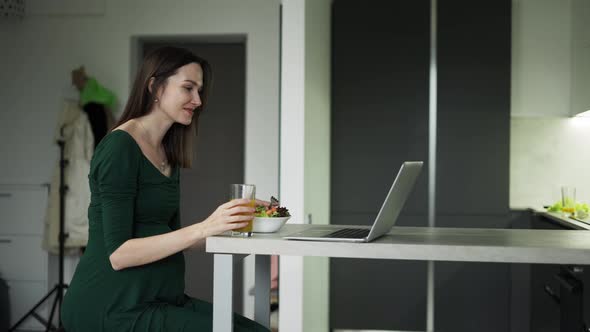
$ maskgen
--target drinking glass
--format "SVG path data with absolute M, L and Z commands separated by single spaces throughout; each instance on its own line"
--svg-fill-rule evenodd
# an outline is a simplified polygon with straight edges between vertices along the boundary
M 576 197 L 576 191 L 575 187 L 565 186 L 564 185 L 561 189 L 562 205 L 562 211 L 566 216 L 570 216 L 574 215 L 575 211 Z
M 255 193 L 256 189 L 255 185 L 247 184 L 230 184 L 230 200 L 239 199 L 248 199 L 251 201 L 247 205 L 255 208 Z M 233 236 L 237 236 L 250 237 L 252 234 L 252 226 L 253 221 L 251 219 L 246 226 L 233 230 L 232 233 Z

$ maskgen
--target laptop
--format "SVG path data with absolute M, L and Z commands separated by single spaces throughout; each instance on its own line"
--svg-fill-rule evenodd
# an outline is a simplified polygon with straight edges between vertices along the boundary
M 392 185 L 371 228 L 372 229 L 360 228 L 343 228 L 336 230 L 332 227 L 326 227 L 318 226 L 284 237 L 284 239 L 293 240 L 322 241 L 349 242 L 369 242 L 389 232 L 395 223 L 405 203 L 415 184 L 416 180 L 422 169 L 423 162 L 419 161 L 413 162 L 409 161 L 402 164 Z

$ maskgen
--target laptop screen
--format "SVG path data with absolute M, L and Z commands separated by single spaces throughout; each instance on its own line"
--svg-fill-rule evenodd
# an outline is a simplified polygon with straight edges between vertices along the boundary
M 368 242 L 390 231 L 397 219 L 416 182 L 417 178 L 421 171 L 423 165 L 423 161 L 409 161 L 403 163 L 399 170 L 397 175 L 387 195 L 375 220 L 368 237 Z

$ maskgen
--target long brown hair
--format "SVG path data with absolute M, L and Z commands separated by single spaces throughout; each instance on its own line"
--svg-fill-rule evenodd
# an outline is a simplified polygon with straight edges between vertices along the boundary
M 163 138 L 163 144 L 168 161 L 171 166 L 179 166 L 185 168 L 191 168 L 193 159 L 193 145 L 198 132 L 198 124 L 199 116 L 206 106 L 212 81 L 212 73 L 210 63 L 184 48 L 165 46 L 154 50 L 147 54 L 136 77 L 128 100 L 122 115 L 113 128 L 117 127 L 131 119 L 137 118 L 148 114 L 154 103 L 154 97 L 149 90 L 150 78 L 155 78 L 151 88 L 154 93 L 167 84 L 167 79 L 175 74 L 179 68 L 191 63 L 196 63 L 200 65 L 203 71 L 203 85 L 201 95 L 201 104 L 195 111 L 192 123 L 187 126 L 177 123 L 172 125 Z

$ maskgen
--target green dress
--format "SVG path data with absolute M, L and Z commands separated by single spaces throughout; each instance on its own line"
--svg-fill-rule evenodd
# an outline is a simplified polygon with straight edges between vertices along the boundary
M 106 136 L 97 147 L 91 165 L 89 176 L 91 202 L 88 210 L 89 224 L 89 239 L 87 247 L 77 267 L 70 285 L 65 295 L 61 311 L 63 324 L 67 332 L 122 331 L 212 331 L 212 304 L 184 295 L 184 279 L 185 269 L 184 254 L 180 252 L 155 262 L 140 266 L 114 271 L 108 257 L 126 240 L 163 234 L 180 228 L 179 207 L 179 168 L 175 166 L 170 177 L 163 175 L 144 155 L 130 134 L 121 130 L 115 130 Z M 236 331 L 269 331 L 257 323 L 238 315 L 234 315 L 234 325 Z

